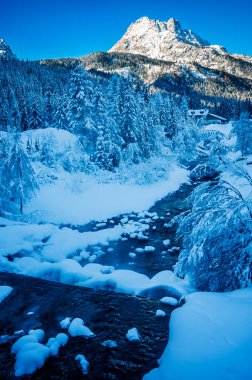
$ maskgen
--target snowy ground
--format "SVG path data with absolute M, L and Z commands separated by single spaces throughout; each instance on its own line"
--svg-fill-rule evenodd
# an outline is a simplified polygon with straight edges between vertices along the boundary
M 174 165 L 170 170 L 168 179 L 148 184 L 144 184 L 100 183 L 96 181 L 94 177 L 80 174 L 78 175 L 69 175 L 65 173 L 58 173 L 59 179 L 53 183 L 42 185 L 38 196 L 26 207 L 25 212 L 38 222 L 73 224 L 84 224 L 94 220 L 99 221 L 113 217 L 122 214 L 147 210 L 156 202 L 169 193 L 177 190 L 181 184 L 187 181 L 187 170 Z M 78 186 L 74 188 L 77 182 Z
M 232 128 L 232 123 L 230 122 L 226 124 L 209 124 L 204 127 L 205 132 L 206 131 L 219 132 L 223 134 L 224 136 L 228 137 L 230 135 Z
M 194 293 L 186 297 L 186 303 L 182 307 L 175 310 L 172 314 L 170 322 L 170 334 L 168 346 L 160 360 L 160 367 L 152 371 L 144 377 L 144 380 L 181 380 L 191 379 L 198 380 L 204 379 L 229 380 L 247 380 L 251 379 L 252 332 L 252 289 L 243 289 L 228 293 L 207 293 L 201 292 Z

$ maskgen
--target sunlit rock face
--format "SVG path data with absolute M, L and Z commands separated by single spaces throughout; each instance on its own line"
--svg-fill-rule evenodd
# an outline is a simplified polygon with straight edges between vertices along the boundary
M 228 53 L 222 46 L 216 45 L 212 45 L 207 41 L 203 39 L 190 30 L 183 29 L 178 21 L 172 18 L 165 22 L 150 19 L 147 17 L 143 17 L 130 25 L 126 32 L 123 36 L 108 52 L 139 54 L 150 58 L 173 62 L 179 65 L 191 65 L 197 63 L 210 69 L 223 70 L 230 74 L 236 75 L 252 79 L 251 70 L 248 70 L 243 63 L 252 63 L 252 58 L 247 56 Z
M 3 39 L 0 38 L 0 59 L 1 57 L 10 58 L 15 58 L 15 57 L 11 49 L 6 43 Z

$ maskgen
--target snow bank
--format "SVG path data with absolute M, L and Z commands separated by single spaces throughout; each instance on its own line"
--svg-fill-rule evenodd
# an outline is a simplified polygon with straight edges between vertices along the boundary
M 113 290 L 113 291 L 126 293 L 139 295 L 143 295 L 143 293 L 154 289 L 158 287 L 162 287 L 166 289 L 173 294 L 174 294 L 179 298 L 184 295 L 190 293 L 192 290 L 189 283 L 185 280 L 180 279 L 174 275 L 172 271 L 164 271 L 159 273 L 151 279 L 150 279 L 145 275 L 129 270 L 122 270 L 118 269 L 111 272 L 113 273 L 105 274 L 101 273 L 100 275 L 95 276 L 91 279 L 81 283 L 77 284 L 78 285 L 85 286 L 97 289 L 102 289 Z
M 13 288 L 9 286 L 0 286 L 0 303 L 6 298 L 8 297 L 11 292 L 12 292 Z
M 104 244 L 109 241 L 116 240 L 120 238 L 124 231 L 123 227 L 119 225 L 115 227 L 93 232 L 88 232 L 80 233 L 79 231 L 66 228 L 59 229 L 52 235 L 47 244 L 43 250 L 42 255 L 43 259 L 49 261 L 54 262 L 58 262 L 68 257 L 73 254 L 79 249 L 84 250 L 90 245 Z
M 252 332 L 252 289 L 243 289 L 228 293 L 194 293 L 186 297 L 186 304 L 182 307 L 173 311 L 170 322 L 170 336 L 168 345 L 160 361 L 160 367 L 151 371 L 150 373 L 144 376 L 144 380 L 181 380 L 190 379 L 199 380 L 203 379 L 208 380 L 236 380 L 238 379 L 247 380 L 251 379 Z
M 108 242 L 118 240 L 124 234 L 128 234 L 142 232 L 149 228 L 149 226 L 141 223 L 129 221 L 129 223 L 122 225 L 120 224 L 113 227 L 97 231 L 85 232 L 80 232 L 67 227 L 59 228 L 51 224 L 38 225 L 34 224 L 11 224 L 4 227 L 0 228 L 0 239 L 1 243 L 0 252 L 0 256 L 13 255 L 17 253 L 28 254 L 32 255 L 37 252 L 42 261 L 59 262 L 70 256 L 73 256 L 76 252 L 85 250 L 89 246 L 100 245 L 108 245 Z M 26 271 L 28 260 L 21 268 L 19 264 L 19 269 Z
M 131 294 L 136 294 L 144 288 L 149 285 L 150 279 L 146 276 L 130 270 L 122 270 L 118 269 L 120 270 L 115 270 L 111 273 L 107 274 L 101 274 L 90 279 L 84 282 L 81 282 L 77 284 L 82 286 L 89 287 L 96 289 L 101 289 L 112 290 L 116 292 L 121 292 Z
M 146 293 L 154 291 L 160 287 L 165 290 L 172 296 L 179 298 L 190 293 L 194 290 L 187 280 L 178 278 L 173 272 L 167 270 L 159 273 L 151 279 L 145 275 L 129 270 L 115 270 L 113 266 L 104 266 L 100 264 L 90 263 L 82 267 L 78 262 L 72 259 L 65 259 L 58 263 L 42 262 L 31 258 L 21 258 L 15 260 L 14 264 L 16 268 L 23 267 L 22 262 L 25 259 L 28 269 L 23 269 L 21 273 L 28 275 L 58 282 L 74 285 L 82 286 L 97 289 L 102 289 L 125 293 L 129 294 L 142 295 Z
M 132 212 L 138 212 L 149 209 L 155 202 L 161 199 L 169 193 L 177 190 L 181 184 L 188 181 L 187 170 L 174 165 L 171 169 L 168 180 L 163 180 L 152 184 L 144 185 L 113 183 L 100 183 L 94 182 L 94 178 L 86 176 L 82 180 L 82 176 L 81 172 L 76 180 L 78 183 L 78 191 L 73 189 L 73 184 L 69 184 L 70 179 L 67 177 L 52 184 L 42 185 L 38 196 L 26 207 L 25 212 L 34 214 L 39 210 L 37 217 L 37 222 L 84 224 L 94 220 L 104 220 L 119 215 Z M 74 176 L 72 174 L 71 182 Z
M 51 234 L 57 231 L 57 227 L 49 224 L 45 225 L 27 224 L 13 223 L 11 224 L 0 228 L 0 239 L 1 243 L 0 248 L 0 255 L 11 255 L 23 251 L 29 252 L 33 252 L 35 248 L 40 246 L 43 239 L 46 239 L 51 236 Z

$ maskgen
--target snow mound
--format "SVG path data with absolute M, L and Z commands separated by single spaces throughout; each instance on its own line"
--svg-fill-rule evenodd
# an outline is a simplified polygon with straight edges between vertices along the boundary
M 251 378 L 252 332 L 251 326 L 252 314 L 252 289 L 243 289 L 228 293 L 218 293 L 196 292 L 186 297 L 186 303 L 181 307 L 172 312 L 170 323 L 170 333 L 169 342 L 164 353 L 159 362 L 161 367 L 152 370 L 148 375 L 144 376 L 144 380 L 167 380 L 168 376 L 170 380 L 181 380 L 190 379 L 199 380 L 203 379 L 208 380 L 231 380 L 242 379 L 247 380 Z

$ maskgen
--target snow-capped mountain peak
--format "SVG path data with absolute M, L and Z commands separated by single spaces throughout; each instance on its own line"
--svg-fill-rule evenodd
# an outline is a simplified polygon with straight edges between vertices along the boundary
M 127 52 L 137 54 L 142 54 L 152 58 L 163 59 L 167 59 L 167 56 L 170 49 L 178 47 L 182 44 L 197 46 L 209 46 L 210 44 L 206 41 L 202 39 L 190 30 L 183 30 L 178 20 L 171 18 L 166 22 L 151 19 L 147 17 L 143 17 L 131 24 L 124 35 L 109 52 Z
M 15 57 L 11 49 L 7 43 L 2 39 L 0 37 L 0 57 L 10 58 L 14 58 Z

